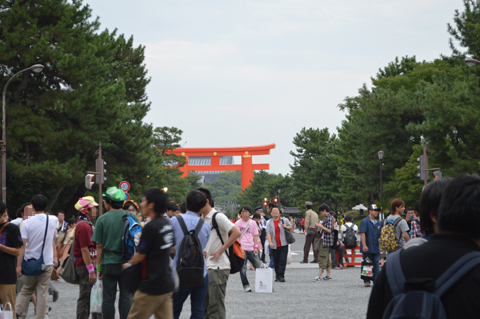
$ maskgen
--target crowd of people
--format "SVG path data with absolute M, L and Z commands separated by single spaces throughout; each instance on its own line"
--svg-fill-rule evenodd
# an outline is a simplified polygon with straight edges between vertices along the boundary
M 0 300 L 14 305 L 14 317 L 25 318 L 31 301 L 34 305 L 37 319 L 48 318 L 49 307 L 46 300 L 50 294 L 55 302 L 60 297 L 52 284 L 61 272 L 67 258 L 73 258 L 79 293 L 76 310 L 76 318 L 114 318 L 117 288 L 119 292 L 118 310 L 120 318 L 179 318 L 186 300 L 190 297 L 192 318 L 226 318 L 225 296 L 228 279 L 238 265 L 234 258 L 235 245 L 240 245 L 243 252 L 239 272 L 244 292 L 252 291 L 247 275 L 248 263 L 253 270 L 266 263 L 266 256 L 270 255 L 268 267 L 274 269 L 275 282 L 286 282 L 285 272 L 289 250 L 289 235 L 295 225 L 306 235 L 302 263 L 308 263 L 309 254 L 313 248 L 313 263 L 317 263 L 320 269 L 313 282 L 333 280 L 332 269 L 343 269 L 343 250 L 359 246 L 365 263 L 372 265 L 373 276 L 364 280 L 364 287 L 373 287 L 366 318 L 382 318 L 387 313 L 401 313 L 403 308 L 398 295 L 413 293 L 434 293 L 438 287 L 431 284 L 441 278 L 459 260 L 472 268 L 462 269 L 437 296 L 448 317 L 476 317 L 479 309 L 474 300 L 480 277 L 480 177 L 476 175 L 462 175 L 454 179 L 446 178 L 431 182 L 424 190 L 414 207 L 405 208 L 405 202 L 398 198 L 391 201 L 390 214 L 378 221 L 380 210 L 375 204 L 368 205 L 368 215 L 360 223 L 360 227 L 354 224 L 352 216 L 333 213 L 327 204 L 321 204 L 315 212 L 311 201 L 305 202 L 306 213 L 303 221 L 281 217 L 281 210 L 270 202 L 265 213 L 260 205 L 253 210 L 248 206 L 241 207 L 236 222 L 217 211 L 210 191 L 203 187 L 189 192 L 182 206 L 170 201 L 167 194 L 157 187 L 146 190 L 140 204 L 126 199 L 125 192 L 117 187 L 108 188 L 101 199 L 107 213 L 97 217 L 98 204 L 92 196 L 81 197 L 75 206 L 78 212 L 77 218 L 66 220 L 62 211 L 55 216 L 47 211 L 47 197 L 37 194 L 17 211 L 17 219 L 10 220 L 4 203 L 0 203 Z M 130 219 L 142 228 L 138 238 L 132 237 L 136 251 L 128 255 L 125 248 L 125 222 Z M 103 301 L 100 313 L 91 313 L 90 300 L 92 288 L 99 279 L 103 282 Z M 473 257 L 463 262 L 463 257 Z

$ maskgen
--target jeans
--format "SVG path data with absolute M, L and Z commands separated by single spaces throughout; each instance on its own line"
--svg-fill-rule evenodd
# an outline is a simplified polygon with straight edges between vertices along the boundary
M 286 267 L 286 263 L 288 252 L 288 245 L 284 245 L 286 246 L 277 247 L 276 249 L 272 249 L 271 251 L 273 255 L 275 271 L 277 279 L 282 278 L 284 278 L 285 271 Z
M 90 301 L 91 291 L 94 284 L 89 282 L 89 276 L 88 271 L 85 265 L 75 268 L 76 273 L 79 277 L 79 297 L 77 301 L 77 307 L 76 311 L 77 319 L 88 319 L 90 315 Z M 102 318 L 101 314 L 96 313 L 92 313 L 92 319 Z
M 249 260 L 252 264 L 255 269 L 260 268 L 261 264 L 260 260 L 257 258 L 259 257 L 254 254 L 254 251 L 244 251 L 244 255 L 245 259 L 244 264 L 241 270 L 240 271 L 240 275 L 242 283 L 244 287 L 249 286 L 249 282 L 247 278 L 246 271 L 247 273 L 247 261 Z
M 194 286 L 180 285 L 178 292 L 173 295 L 173 304 L 174 318 L 177 319 L 179 318 L 183 307 L 183 304 L 189 295 L 191 300 L 191 314 L 190 319 L 203 319 L 205 311 L 205 304 L 206 294 L 209 282 L 208 275 L 206 275 L 203 282 L 199 285 Z
M 274 267 L 274 261 L 273 257 L 272 250 L 269 245 L 268 247 L 270 259 L 270 262 L 268 267 L 273 269 Z
M 339 259 L 338 263 L 341 265 L 343 265 L 343 248 L 341 244 L 334 248 L 330 248 L 330 253 L 332 265 L 334 267 L 338 267 L 335 250 L 337 249 L 339 253 Z
M 108 264 L 103 266 L 103 302 L 102 306 L 103 318 L 108 319 L 115 319 L 115 302 L 117 291 L 117 285 L 119 286 L 120 290 L 119 307 L 120 319 L 126 319 L 131 308 L 133 300 L 133 296 L 126 288 L 122 280 L 121 269 L 122 271 L 122 264 Z
M 265 248 L 266 233 L 266 229 L 262 229 L 261 233 L 259 237 L 260 237 L 261 244 L 263 248 L 262 251 L 260 258 L 260 259 L 263 263 L 267 263 L 265 261 L 265 252 L 268 246 L 266 247 Z
M 374 267 L 374 278 L 376 279 L 380 271 L 379 260 L 380 262 L 380 254 L 374 254 L 366 252 L 366 254 L 364 251 L 363 256 L 364 260 L 367 257 L 371 259 L 373 263 Z M 370 283 L 370 280 L 364 280 L 364 283 Z

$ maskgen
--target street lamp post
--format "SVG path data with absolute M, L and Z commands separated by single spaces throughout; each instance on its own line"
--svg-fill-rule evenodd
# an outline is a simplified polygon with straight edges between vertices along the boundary
M 35 64 L 31 66 L 18 72 L 11 77 L 6 84 L 3 91 L 2 119 L 2 142 L 1 140 L 2 146 L 2 200 L 6 205 L 6 93 L 8 86 L 13 79 L 20 74 L 24 72 L 32 70 L 37 73 L 41 72 L 43 70 L 44 66 L 40 64 Z
M 466 59 L 465 62 L 467 66 L 471 67 L 476 66 L 480 64 L 480 61 L 475 59 Z
M 384 152 L 381 150 L 377 153 L 380 161 L 380 207 L 381 214 L 380 212 L 380 220 L 383 220 L 383 197 L 382 178 L 382 161 L 384 156 Z

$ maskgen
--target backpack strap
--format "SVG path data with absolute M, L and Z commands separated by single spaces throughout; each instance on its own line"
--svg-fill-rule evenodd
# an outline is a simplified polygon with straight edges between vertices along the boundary
M 480 264 L 480 252 L 474 251 L 465 255 L 457 261 L 435 281 L 435 294 L 439 297 L 460 280 L 472 269 Z
M 212 218 L 212 223 L 213 229 L 215 229 L 217 233 L 218 237 L 219 237 L 223 247 L 224 243 L 225 244 L 223 239 L 220 233 L 218 225 L 216 221 L 216 216 L 218 213 L 219 212 L 215 212 Z M 225 251 L 226 254 L 229 259 L 228 248 Z
M 404 291 L 404 287 L 406 280 L 405 276 L 402 270 L 400 260 L 400 254 L 402 251 L 402 249 L 394 252 L 388 255 L 388 260 L 386 263 L 387 278 L 393 295 L 394 297 L 399 294 L 400 294 Z
M 182 216 L 181 215 L 177 215 L 176 217 L 179 222 L 180 225 L 184 234 L 184 236 L 188 234 L 189 232 L 184 221 Z
M 194 235 L 198 238 L 198 234 L 199 234 L 202 227 L 204 223 L 205 222 L 203 218 L 200 218 L 194 231 Z

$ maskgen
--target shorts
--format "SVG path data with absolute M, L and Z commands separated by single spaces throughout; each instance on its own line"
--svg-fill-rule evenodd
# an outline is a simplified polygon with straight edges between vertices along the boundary
M 330 268 L 331 266 L 329 249 L 331 248 L 329 247 L 324 247 L 323 244 L 323 239 L 321 239 L 320 242 L 318 256 L 318 262 L 319 268 L 324 269 Z

